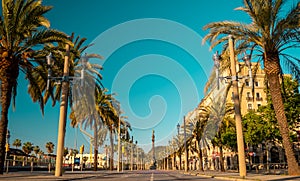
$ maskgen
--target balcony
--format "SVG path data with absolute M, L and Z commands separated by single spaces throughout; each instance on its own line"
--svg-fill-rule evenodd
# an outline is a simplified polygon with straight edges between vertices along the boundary
M 248 101 L 253 101 L 253 97 L 247 96 L 246 99 Z
M 256 101 L 263 101 L 263 98 L 261 97 L 256 97 Z

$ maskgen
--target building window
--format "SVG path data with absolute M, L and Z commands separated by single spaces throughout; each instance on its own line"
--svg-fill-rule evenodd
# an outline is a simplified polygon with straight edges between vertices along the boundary
M 262 104 L 257 104 L 258 109 L 261 105 Z
M 253 109 L 252 104 L 248 104 L 248 110 L 252 110 Z
M 257 81 L 255 81 L 255 86 L 258 87 L 259 86 L 259 82 Z
M 252 97 L 250 92 L 247 92 L 246 100 L 249 101 L 253 101 L 253 97 Z
M 249 86 L 249 81 L 245 81 L 245 85 L 248 86 Z
M 247 92 L 247 97 L 250 97 L 250 92 Z
M 256 93 L 256 100 L 258 101 L 262 101 L 262 97 L 261 97 L 260 93 Z

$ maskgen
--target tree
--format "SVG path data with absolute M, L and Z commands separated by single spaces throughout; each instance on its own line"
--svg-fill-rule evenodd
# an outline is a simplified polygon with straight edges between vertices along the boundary
M 49 163 L 49 169 L 50 167 L 51 162 L 51 158 L 50 154 L 53 153 L 54 149 L 54 145 L 55 146 L 52 142 L 47 142 L 45 146 L 48 153 Z
M 292 7 L 291 11 L 284 15 L 282 11 L 285 7 L 287 1 L 279 0 L 271 0 L 267 1 L 263 0 L 244 0 L 244 6 L 242 7 L 236 8 L 236 10 L 241 10 L 247 13 L 252 21 L 248 24 L 237 22 L 228 21 L 208 23 L 203 29 L 210 29 L 209 33 L 204 37 L 203 41 L 209 40 L 212 44 L 212 48 L 219 44 L 225 42 L 227 46 L 228 40 L 227 35 L 232 35 L 239 44 L 238 49 L 242 49 L 246 52 L 248 50 L 252 53 L 257 55 L 263 62 L 273 104 L 280 131 L 282 137 L 288 164 L 288 171 L 289 175 L 300 175 L 300 169 L 296 161 L 291 142 L 289 138 L 289 133 L 287 119 L 284 109 L 283 98 L 281 91 L 280 81 L 280 75 L 283 63 L 292 73 L 298 80 L 300 74 L 299 59 L 288 52 L 286 50 L 299 47 L 300 34 L 299 33 L 300 5 L 299 1 L 295 7 Z
M 20 69 L 26 76 L 30 84 L 35 84 L 35 80 L 29 78 L 33 67 L 37 64 L 34 63 L 34 51 L 42 47 L 36 45 L 43 45 L 44 43 L 59 42 L 68 42 L 66 34 L 50 28 L 50 23 L 44 16 L 52 7 L 42 5 L 40 0 L 2 0 L 2 15 L 0 18 L 0 41 L 1 39 L 0 48 L 0 70 L 1 92 L 1 109 L 0 134 L 0 174 L 3 174 L 5 154 L 5 135 L 7 131 L 8 119 L 8 111 L 12 102 L 15 107 L 15 100 L 17 93 L 17 82 Z M 43 103 L 41 92 L 37 91 L 37 100 L 40 104 L 43 113 L 44 101 Z
M 28 155 L 32 152 L 34 147 L 33 148 L 33 143 L 29 142 L 25 142 L 24 144 L 23 142 L 22 150 Z
M 54 149 L 54 145 L 55 146 L 52 142 L 47 142 L 45 146 L 47 150 L 47 151 L 49 154 L 53 153 Z
M 182 135 L 176 135 L 178 136 L 174 137 L 173 138 L 174 141 L 172 142 L 176 143 L 177 152 L 176 150 L 177 155 L 179 158 L 179 170 L 183 169 L 182 168 L 182 155 L 184 151 L 185 147 L 184 149 L 184 136 Z
M 40 151 L 40 150 L 39 146 L 34 146 L 33 149 L 34 152 L 36 156 L 37 156 Z
M 198 162 L 200 172 L 201 171 L 203 171 L 203 157 L 201 143 L 202 141 L 204 144 L 205 140 L 204 142 L 205 137 L 203 135 L 204 131 L 208 121 L 209 115 L 209 110 L 207 107 L 201 106 L 204 103 L 202 102 L 198 105 L 200 105 L 196 110 L 197 112 L 196 119 L 190 120 L 190 123 L 193 129 L 194 130 L 191 130 L 192 137 L 190 137 L 188 142 L 191 143 L 190 146 L 192 152 L 196 152 L 198 156 L 199 160 L 199 164 Z M 195 137 L 196 142 L 196 146 L 195 143 L 194 145 L 192 141 Z
M 247 143 L 254 145 L 259 145 L 262 141 L 282 144 L 282 139 L 277 122 L 270 93 L 267 87 L 265 91 L 267 94 L 267 105 L 259 107 L 259 109 L 255 111 L 252 111 L 243 116 L 243 124 L 246 144 Z M 296 80 L 292 80 L 290 76 L 284 76 L 283 79 L 284 84 L 282 84 L 282 91 L 284 94 L 284 107 L 286 115 L 288 119 L 289 130 L 290 132 L 291 138 L 296 138 L 295 125 L 299 118 L 298 117 L 300 114 L 300 109 L 298 105 L 300 104 L 300 96 L 298 88 L 298 84 Z
M 25 142 L 24 144 L 23 142 L 22 150 L 28 155 L 24 158 L 26 158 L 25 163 L 23 161 L 23 164 L 27 164 L 27 158 L 29 155 L 33 150 L 33 143 L 29 142 Z
M 15 141 L 14 139 L 13 146 L 17 147 L 16 148 L 16 149 L 22 145 L 21 140 L 20 139 L 16 139 Z

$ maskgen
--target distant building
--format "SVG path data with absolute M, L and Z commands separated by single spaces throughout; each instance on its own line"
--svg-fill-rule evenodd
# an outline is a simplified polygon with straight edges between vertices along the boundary
M 239 95 L 241 108 L 241 114 L 244 115 L 248 113 L 248 111 L 253 110 L 257 110 L 258 108 L 259 107 L 267 104 L 266 93 L 264 92 L 265 84 L 265 73 L 263 69 L 261 67 L 260 63 L 252 63 L 253 80 L 253 84 L 252 87 L 249 79 L 240 79 L 238 84 L 240 93 Z M 247 66 L 244 66 L 244 63 L 240 63 L 240 67 L 242 67 L 239 72 L 238 75 L 239 77 L 248 76 L 248 71 L 249 71 Z M 232 88 L 230 88 L 228 94 L 227 98 L 227 102 L 229 102 L 233 103 L 232 94 Z
M 240 78 L 238 84 L 239 90 L 239 94 L 241 110 L 242 115 L 248 114 L 247 113 L 252 110 L 257 110 L 259 107 L 267 104 L 267 96 L 264 91 L 265 85 L 265 73 L 260 64 L 258 63 L 252 63 L 253 85 L 251 85 L 249 78 L 245 78 L 248 76 L 248 67 L 243 63 L 239 63 L 239 67 L 237 71 L 239 77 L 245 77 L 241 79 Z M 200 107 L 216 106 L 216 107 L 224 105 L 227 103 L 233 103 L 233 91 L 231 86 L 228 91 L 226 96 L 226 88 L 228 84 L 232 80 L 224 78 L 220 80 L 220 85 L 219 89 L 215 88 L 213 89 L 202 99 L 197 108 L 187 114 L 186 117 L 187 122 L 185 123 L 188 125 L 190 121 L 197 119 L 197 116 L 200 112 Z M 210 149 L 203 149 L 203 163 L 204 169 L 220 169 L 219 165 L 220 161 L 220 151 L 218 147 L 213 147 L 210 143 Z M 237 158 L 236 153 L 230 150 L 223 148 L 223 155 L 225 159 L 225 164 L 227 169 L 237 169 Z M 197 155 L 189 151 L 190 165 L 190 169 L 197 167 Z M 223 73 L 222 77 L 230 76 L 228 71 Z M 218 127 L 217 124 L 215 130 L 210 130 L 210 132 L 217 131 Z M 224 109 L 222 114 L 222 112 L 218 113 L 223 115 Z M 216 119 L 211 117 L 210 119 Z
M 88 168 L 94 167 L 94 154 L 88 154 L 84 153 L 86 154 L 76 154 L 76 156 L 67 155 L 65 158 L 65 160 L 64 164 L 67 166 L 72 166 L 70 165 L 74 164 L 75 168 L 78 167 L 80 168 L 80 165 L 84 163 L 85 167 Z M 106 154 L 99 153 L 97 156 L 98 164 L 98 168 L 107 168 L 108 164 L 109 164 L 107 159 Z

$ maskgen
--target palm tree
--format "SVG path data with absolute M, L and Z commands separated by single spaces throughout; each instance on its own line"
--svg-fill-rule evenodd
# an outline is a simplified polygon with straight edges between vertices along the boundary
M 200 105 L 202 105 L 202 101 L 199 105 L 199 107 L 196 109 L 197 113 L 196 119 L 194 119 L 190 120 L 190 123 L 193 128 L 191 131 L 192 136 L 191 136 L 189 141 L 191 150 L 192 152 L 196 152 L 198 156 L 199 160 L 199 170 L 202 171 L 203 171 L 203 156 L 202 152 L 201 141 L 204 142 L 205 137 L 203 136 L 204 130 L 207 124 L 209 116 L 209 109 Z M 196 143 L 197 144 L 193 144 L 193 141 L 192 141 L 195 137 Z
M 226 134 L 227 128 L 231 127 L 235 127 L 234 125 L 234 121 L 232 117 L 233 113 L 234 113 L 234 109 L 232 104 L 223 104 L 219 102 L 221 101 L 213 101 L 211 107 L 210 105 L 211 115 L 212 113 L 211 118 L 214 120 L 210 123 L 213 124 L 218 124 L 218 127 L 216 131 L 217 131 L 214 138 L 213 138 L 211 142 L 212 142 L 213 146 L 215 146 L 219 147 L 220 151 L 220 168 L 222 172 L 225 172 L 224 163 L 223 152 L 223 148 L 225 145 L 225 141 L 222 136 L 225 134 Z
M 182 170 L 182 155 L 184 151 L 185 147 L 184 149 L 184 136 L 182 135 L 178 135 L 172 139 L 175 140 L 172 142 L 176 143 L 177 152 L 176 150 L 177 155 L 179 158 L 179 170 Z
M 49 168 L 49 172 L 50 171 L 51 165 L 51 158 L 50 154 L 53 153 L 54 149 L 54 145 L 55 146 L 52 142 L 47 142 L 45 146 L 48 153 L 49 165 L 48 164 Z
M 33 55 L 35 50 L 39 48 L 41 44 L 55 42 L 68 42 L 65 34 L 56 30 L 50 29 L 50 23 L 44 16 L 52 7 L 42 5 L 40 0 L 2 0 L 2 15 L 0 18 L 0 72 L 1 88 L 1 109 L 2 107 L 0 126 L 0 174 L 3 174 L 5 151 L 5 135 L 7 131 L 8 119 L 8 112 L 11 102 L 14 106 L 17 88 L 17 82 L 20 69 L 26 75 L 29 82 L 33 84 L 35 81 L 28 76 L 35 65 Z M 42 110 L 43 110 L 44 104 L 42 99 L 36 99 L 40 104 Z M 42 98 L 41 94 L 35 97 Z M 38 90 L 36 93 L 40 93 Z
M 53 153 L 54 149 L 54 145 L 55 146 L 52 142 L 47 142 L 45 146 L 47 150 L 47 151 L 49 154 Z
M 36 156 L 37 156 L 40 151 L 40 150 L 39 146 L 34 146 L 33 150 Z
M 22 145 L 21 140 L 20 139 L 16 139 L 15 141 L 14 139 L 13 146 L 17 147 L 16 148 L 16 149 Z
M 32 152 L 34 147 L 33 148 L 33 143 L 29 142 L 25 142 L 24 144 L 23 142 L 22 150 L 28 155 Z
M 283 140 L 283 144 L 287 158 L 289 175 L 300 175 L 300 169 L 297 164 L 290 140 L 289 136 L 289 132 L 286 115 L 285 116 L 282 96 L 279 76 L 282 71 L 283 62 L 289 70 L 291 70 L 298 80 L 300 74 L 299 62 L 299 58 L 295 57 L 285 50 L 295 48 L 299 48 L 299 43 L 300 37 L 299 28 L 300 14 L 299 16 L 300 6 L 299 1 L 296 6 L 291 9 L 285 16 L 281 16 L 287 2 L 282 0 L 271 0 L 267 1 L 263 0 L 244 0 L 244 6 L 236 9 L 241 10 L 248 14 L 252 21 L 250 24 L 246 24 L 238 22 L 227 21 L 210 23 L 203 28 L 211 31 L 205 36 L 203 41 L 209 40 L 212 44 L 212 48 L 218 44 L 228 41 L 226 35 L 231 35 L 239 42 L 240 48 L 251 50 L 250 52 L 258 55 L 259 59 L 263 61 L 267 80 L 269 84 L 272 100 L 278 123 Z
M 23 143 L 22 149 L 27 155 L 25 158 L 25 162 L 22 163 L 24 164 L 22 165 L 27 164 L 27 157 L 33 150 L 33 143 L 29 142 L 24 142 L 26 143 Z

